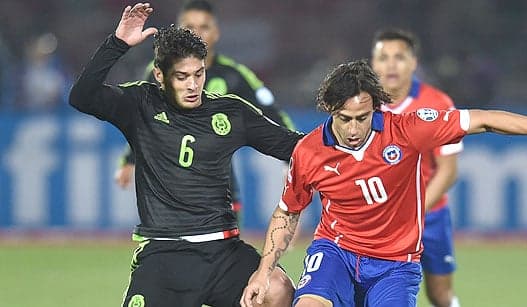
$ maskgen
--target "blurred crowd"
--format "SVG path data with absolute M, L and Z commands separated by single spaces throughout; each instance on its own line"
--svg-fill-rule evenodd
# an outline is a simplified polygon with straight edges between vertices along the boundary
M 415 32 L 421 40 L 420 66 L 418 77 L 446 91 L 459 106 L 481 107 L 526 105 L 527 99 L 527 60 L 524 54 L 527 47 L 527 2 L 486 0 L 470 1 L 447 0 L 443 1 L 393 0 L 354 1 L 336 0 L 249 1 L 245 0 L 223 0 L 215 2 L 222 33 L 218 49 L 254 70 L 273 91 L 283 107 L 313 107 L 314 93 L 322 78 L 330 68 L 339 63 L 353 59 L 369 58 L 371 38 L 377 29 L 388 26 L 395 26 Z M 49 0 L 45 1 L 25 0 L 1 0 L 0 5 L 0 110 L 19 111 L 35 111 L 66 109 L 68 91 L 74 79 L 99 44 L 116 26 L 124 6 L 135 2 L 119 0 Z M 109 81 L 116 82 L 142 78 L 145 66 L 151 58 L 152 45 L 148 43 L 133 49 L 123 59 L 128 65 L 121 65 L 110 74 Z M 175 18 L 182 1 L 150 1 L 155 11 L 148 24 L 158 27 L 177 22 Z

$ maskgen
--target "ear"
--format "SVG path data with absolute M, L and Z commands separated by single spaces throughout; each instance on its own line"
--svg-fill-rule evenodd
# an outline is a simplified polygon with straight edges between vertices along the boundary
M 412 64 L 411 62 L 412 67 L 412 71 L 415 72 L 417 68 L 418 62 L 418 60 L 416 56 L 413 56 L 412 59 Z
M 164 85 L 164 78 L 163 73 L 160 68 L 156 67 L 154 67 L 152 72 L 155 79 L 161 86 L 163 89 Z

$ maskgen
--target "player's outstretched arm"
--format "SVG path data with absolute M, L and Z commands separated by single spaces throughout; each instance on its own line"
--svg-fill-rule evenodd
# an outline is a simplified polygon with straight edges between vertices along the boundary
M 475 134 L 485 132 L 493 132 L 502 134 L 521 135 L 527 135 L 527 116 L 504 111 L 492 110 L 469 110 L 469 116 L 470 118 L 469 127 L 467 131 L 468 134 Z
M 143 30 L 146 20 L 153 11 L 149 3 L 138 3 L 133 6 L 134 7 L 128 6 L 124 9 L 120 22 L 115 32 L 116 37 L 122 40 L 130 46 L 134 46 L 144 41 L 148 37 L 158 32 L 157 29 L 152 27 Z
M 253 307 L 253 298 L 259 304 L 264 303 L 265 295 L 269 288 L 271 275 L 277 265 L 279 260 L 287 249 L 295 233 L 299 219 L 300 214 L 287 212 L 277 207 L 273 213 L 267 232 L 261 261 L 258 269 L 254 272 L 249 280 L 248 284 L 244 290 L 240 303 L 242 307 Z

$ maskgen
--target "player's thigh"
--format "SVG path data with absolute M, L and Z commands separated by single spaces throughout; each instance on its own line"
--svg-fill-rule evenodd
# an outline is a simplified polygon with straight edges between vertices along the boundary
M 423 237 L 424 250 L 420 260 L 424 271 L 430 274 L 441 275 L 450 274 L 455 271 L 456 265 L 454 255 L 454 247 L 450 214 L 450 210 L 447 206 L 439 210 L 429 213 L 426 216 L 425 227 Z
M 154 241 L 149 244 L 139 253 L 134 254 L 130 282 L 125 295 L 123 306 L 135 306 L 133 307 L 152 306 L 167 307 L 181 305 L 179 306 L 200 307 L 204 299 L 205 294 L 203 290 L 203 285 L 209 277 L 210 269 L 205 261 L 197 254 L 178 251 L 169 245 L 178 243 L 172 242 L 162 242 Z
M 222 252 L 218 254 L 214 262 L 215 272 L 210 283 L 211 287 L 208 288 L 208 295 L 205 303 L 212 306 L 238 306 L 243 290 L 247 284 L 249 278 L 257 268 L 261 257 L 254 247 L 237 238 L 229 239 Z
M 321 297 L 323 302 L 325 300 L 332 302 L 333 306 L 343 306 L 354 307 L 354 291 L 352 277 L 350 273 L 350 265 L 347 263 L 345 253 L 332 242 L 327 240 L 322 239 L 313 241 L 308 249 L 304 261 L 304 269 L 295 293 L 294 305 L 304 296 L 311 297 Z
M 417 294 L 419 290 L 419 285 L 421 281 L 421 266 L 417 263 L 407 262 L 409 263 L 402 263 L 399 267 L 395 268 L 381 278 L 373 285 L 369 289 L 366 294 L 365 303 L 365 307 L 391 307 L 395 306 L 400 307 L 412 307 L 416 306 Z

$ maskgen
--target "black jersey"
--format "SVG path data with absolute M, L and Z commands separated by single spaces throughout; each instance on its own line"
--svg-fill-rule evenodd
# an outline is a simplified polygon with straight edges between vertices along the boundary
M 295 126 L 287 113 L 279 109 L 274 102 L 274 96 L 272 93 L 256 75 L 254 72 L 247 67 L 222 54 L 216 54 L 213 59 L 210 67 L 207 67 L 206 82 L 204 88 L 209 92 L 220 94 L 225 94 L 229 93 L 237 95 L 256 105 L 260 108 L 265 115 L 280 125 L 295 131 Z M 155 82 L 153 75 L 154 61 L 152 60 L 145 69 L 144 80 Z
M 134 151 L 136 160 L 136 192 L 140 223 L 133 232 L 141 236 L 169 238 L 228 230 L 236 227 L 236 217 L 230 206 L 229 181 L 232 154 L 240 147 L 248 145 L 265 154 L 284 160 L 289 159 L 295 145 L 302 135 L 277 125 L 263 116 L 260 110 L 245 100 L 234 95 L 202 94 L 202 105 L 194 109 L 181 109 L 169 102 L 162 90 L 154 84 L 145 81 L 129 83 L 117 86 L 102 84 L 113 65 L 130 47 L 112 34 L 97 51 L 73 86 L 70 96 L 70 103 L 79 110 L 111 123 L 121 130 Z

